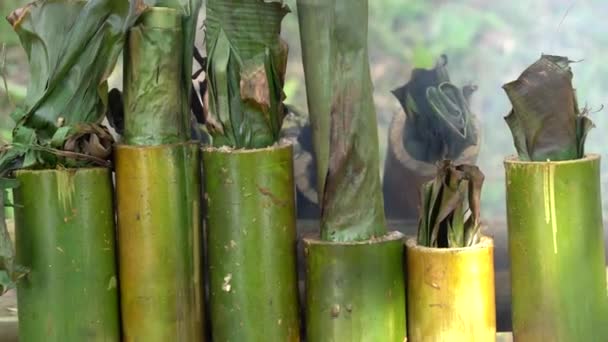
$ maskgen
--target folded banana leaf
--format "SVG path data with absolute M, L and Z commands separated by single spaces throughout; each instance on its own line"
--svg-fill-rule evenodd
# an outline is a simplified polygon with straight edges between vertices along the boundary
M 432 163 L 444 159 L 457 159 L 463 150 L 477 142 L 477 132 L 474 122 L 474 116 L 471 112 L 469 104 L 472 93 L 476 90 L 476 86 L 470 85 L 459 88 L 451 83 L 447 68 L 447 58 L 444 54 L 433 69 L 414 69 L 411 76 L 411 80 L 402 87 L 395 89 L 392 93 L 400 102 L 407 116 L 406 124 L 407 134 L 403 134 L 408 140 L 403 142 L 405 147 L 412 156 L 419 160 Z
M 542 55 L 540 59 L 525 70 L 518 79 L 502 86 L 514 107 L 505 119 L 510 128 L 519 158 L 525 161 L 570 160 L 584 157 L 584 145 L 587 134 L 594 125 L 587 115 L 587 111 L 581 112 L 577 104 L 576 93 L 572 85 L 573 74 L 570 67 L 571 61 L 566 57 L 546 55 Z
M 367 37 L 368 33 L 368 0 L 297 0 L 308 103 L 317 165 L 317 186 L 321 211 L 321 238 L 330 241 L 358 241 L 386 235 L 386 229 L 379 173 L 378 139 L 376 115 L 372 94 L 373 90 L 368 59 Z
M 466 164 L 455 166 L 451 161 L 445 160 L 440 163 L 436 178 L 424 184 L 421 189 L 421 203 L 418 233 L 418 244 L 429 247 L 450 248 L 467 247 L 476 244 L 480 238 L 480 199 L 484 176 L 478 167 Z
M 0 178 L 12 169 L 22 167 L 53 167 L 59 164 L 66 166 L 80 166 L 90 164 L 106 164 L 105 160 L 95 153 L 104 143 L 90 143 L 92 150 L 71 151 L 64 143 L 87 131 L 91 134 L 91 125 L 100 125 L 106 112 L 107 102 L 107 80 L 122 49 L 126 32 L 140 13 L 142 6 L 138 1 L 106 0 L 74 1 L 64 0 L 38 0 L 14 11 L 7 18 L 19 37 L 27 55 L 30 67 L 30 80 L 24 102 L 11 116 L 16 122 L 12 145 L 2 147 L 0 158 Z M 104 140 L 108 136 L 100 136 L 98 140 Z M 103 131 L 97 127 L 94 131 Z
M 115 127 L 123 134 L 123 143 L 135 145 L 167 144 L 186 141 L 190 139 L 190 106 L 192 63 L 194 40 L 198 15 L 202 0 L 144 0 L 148 7 L 136 24 L 129 32 L 124 65 L 124 111 L 112 111 L 111 124 L 124 123 L 124 127 Z M 122 99 L 111 99 L 122 104 Z M 116 117 L 116 112 L 123 117 Z M 117 94 L 113 89 L 112 94 Z
M 208 0 L 207 4 L 206 25 L 206 41 L 207 59 L 206 72 L 208 92 L 204 100 L 207 110 L 205 114 L 205 122 L 214 146 L 228 146 L 236 148 L 258 148 L 270 146 L 277 142 L 285 113 L 283 103 L 285 97 L 283 90 L 287 61 L 288 47 L 280 38 L 281 21 L 290 9 L 280 0 Z
M 6 178 L 10 171 L 19 168 L 52 168 L 57 166 L 76 167 L 94 164 L 108 165 L 112 138 L 108 131 L 100 125 L 106 112 L 107 102 L 107 80 L 123 47 L 126 32 L 137 18 L 142 8 L 140 1 L 108 0 L 75 1 L 71 0 L 38 0 L 14 11 L 7 18 L 19 37 L 28 57 L 30 69 L 30 80 L 24 102 L 11 116 L 17 122 L 13 132 L 11 145 L 0 147 L 0 192 L 7 188 L 16 186 L 13 180 Z M 23 273 L 13 261 L 14 252 L 2 217 L 0 225 L 0 292 L 4 291 Z

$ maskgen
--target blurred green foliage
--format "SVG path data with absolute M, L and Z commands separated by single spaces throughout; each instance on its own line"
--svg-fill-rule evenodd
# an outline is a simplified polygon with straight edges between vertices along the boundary
M 0 20 L 0 33 L 1 41 L 9 46 L 17 45 L 19 41 L 17 36 L 12 29 L 9 23 L 5 20 Z M 20 5 L 26 3 L 26 1 L 20 0 L 2 0 L 0 3 L 0 13 L 2 18 L 6 17 L 9 13 Z
M 472 107 L 482 124 L 482 146 L 478 162 L 486 176 L 482 202 L 482 217 L 503 219 L 505 210 L 505 192 L 503 162 L 504 157 L 515 152 L 509 130 L 503 119 L 510 109 L 510 105 L 501 87 L 505 83 L 515 79 L 527 66 L 539 58 L 541 53 L 565 55 L 572 59 L 585 61 L 573 65 L 574 81 L 580 104 L 589 106 L 592 110 L 601 108 L 608 92 L 608 64 L 603 60 L 608 52 L 608 23 L 604 19 L 608 14 L 608 0 L 524 0 L 502 1 L 470 0 L 369 0 L 370 28 L 369 45 L 378 117 L 381 151 L 386 151 L 387 129 L 394 112 L 399 109 L 397 100 L 390 95 L 391 90 L 407 82 L 414 67 L 431 67 L 442 52 L 449 56 L 451 77 L 457 84 L 476 83 L 480 88 L 473 96 Z M 289 88 L 287 101 L 306 112 L 305 96 L 299 54 L 299 34 L 297 30 L 297 15 L 290 15 L 285 20 L 284 35 L 291 48 L 288 83 L 298 85 Z M 603 139 L 601 132 L 608 124 L 607 116 L 600 112 L 591 115 L 598 128 L 591 131 L 585 150 L 596 153 L 608 154 L 608 146 Z M 604 161 L 602 179 L 604 198 L 608 198 L 608 166 Z M 295 13 L 295 0 L 288 0 L 290 6 Z M 603 202 L 608 211 L 608 201 Z

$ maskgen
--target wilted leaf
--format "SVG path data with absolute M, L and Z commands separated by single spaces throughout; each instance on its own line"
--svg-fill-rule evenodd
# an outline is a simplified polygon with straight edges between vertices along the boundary
M 470 110 L 469 102 L 471 94 L 476 90 L 476 86 L 468 85 L 461 88 L 457 87 L 450 82 L 447 67 L 447 56 L 442 56 L 433 69 L 413 69 L 410 81 L 403 86 L 394 90 L 393 94 L 399 101 L 407 116 L 406 124 L 408 141 L 403 142 L 409 153 L 417 159 L 428 162 L 434 162 L 444 159 L 457 159 L 464 149 L 477 143 L 477 132 L 474 122 L 474 117 Z
M 581 158 L 584 154 L 584 144 L 587 133 L 594 125 L 578 107 L 575 90 L 572 85 L 573 74 L 569 65 L 571 61 L 566 57 L 543 55 L 540 59 L 525 70 L 518 79 L 503 86 L 514 108 L 505 119 L 511 130 L 516 148 L 520 159 L 536 161 L 555 160 L 568 160 Z
M 418 244 L 430 247 L 465 247 L 473 245 L 479 241 L 480 227 L 481 223 L 480 216 L 480 199 L 484 176 L 477 166 L 469 165 L 453 165 L 451 161 L 440 162 L 436 178 L 424 184 L 421 189 L 422 203 L 418 232 Z

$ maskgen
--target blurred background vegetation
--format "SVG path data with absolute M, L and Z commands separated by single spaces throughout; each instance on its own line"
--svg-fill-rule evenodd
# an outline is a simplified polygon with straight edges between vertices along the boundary
M 608 93 L 608 22 L 608 1 L 602 0 L 523 0 L 501 1 L 473 0 L 370 0 L 370 26 L 369 45 L 382 155 L 386 149 L 386 131 L 392 116 L 401 107 L 389 92 L 408 81 L 412 67 L 431 67 L 442 52 L 448 55 L 450 73 L 455 84 L 475 83 L 480 87 L 473 98 L 473 108 L 482 124 L 483 138 L 479 164 L 486 175 L 486 183 L 483 195 L 483 214 L 485 218 L 502 220 L 505 211 L 503 157 L 515 152 L 509 130 L 502 118 L 511 109 L 501 85 L 514 79 L 543 53 L 565 55 L 580 62 L 573 66 L 580 104 L 597 111 L 605 104 Z M 6 58 L 4 70 L 12 100 L 7 97 L 4 86 L 0 86 L 0 140 L 7 143 L 13 123 L 8 116 L 16 102 L 24 95 L 28 77 L 26 59 L 10 26 L 6 21 L 0 21 L 0 42 L 6 45 L 4 56 L 0 56 L 0 67 Z M 286 90 L 289 103 L 306 113 L 306 105 L 295 0 L 285 0 L 293 12 L 284 21 L 283 34 L 291 49 Z M 608 126 L 606 115 L 601 111 L 591 115 L 597 127 L 590 134 L 586 150 L 604 155 L 602 182 L 606 209 L 608 209 L 608 145 L 602 133 Z M 4 16 L 27 0 L 0 0 L 0 12 Z M 113 75 L 112 82 L 120 84 L 120 75 Z M 202 28 L 197 43 L 202 44 Z

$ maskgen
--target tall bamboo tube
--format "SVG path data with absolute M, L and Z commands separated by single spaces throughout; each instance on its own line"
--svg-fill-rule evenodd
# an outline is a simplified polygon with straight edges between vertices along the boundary
M 75 169 L 30 171 L 25 169 L 15 173 L 20 186 L 14 190 L 17 263 L 30 269 L 29 274 L 18 282 L 19 324 L 19 339 L 23 342 L 40 342 L 120 341 L 120 328 L 118 286 L 115 249 L 115 234 L 112 185 L 110 171 L 104 168 L 83 168 Z
M 490 342 L 496 340 L 496 322 L 493 253 L 494 248 L 492 238 L 482 237 L 481 242 L 474 246 L 463 248 L 430 248 L 418 245 L 415 238 L 409 239 L 406 244 L 408 315 L 408 341 L 437 342 Z
M 250 150 L 238 150 L 207 148 L 203 152 L 205 196 L 207 209 L 206 222 L 209 265 L 211 330 L 214 341 L 299 341 L 299 317 L 296 266 L 296 227 L 292 145 Z
M 200 208 L 200 170 L 199 147 L 194 143 L 141 147 L 122 145 L 116 146 L 115 152 L 120 272 L 121 307 L 124 335 L 124 341 L 199 341 L 203 339 L 203 313 Z
M 318 237 L 304 240 L 306 259 L 306 322 L 307 340 L 314 341 L 403 341 L 406 337 L 404 278 L 403 269 L 403 242 L 401 233 L 387 233 L 379 171 L 378 137 L 368 56 L 368 0 L 297 0 L 302 47 L 302 53 L 317 169 L 317 191 L 321 210 L 320 233 Z
M 608 297 L 606 287 L 605 255 L 603 233 L 600 179 L 600 156 L 589 155 L 581 159 L 557 162 L 523 162 L 511 157 L 505 160 L 507 196 L 507 207 L 512 293 L 512 312 L 514 336 L 516 341 L 608 341 L 608 326 L 605 321 L 608 316 Z

